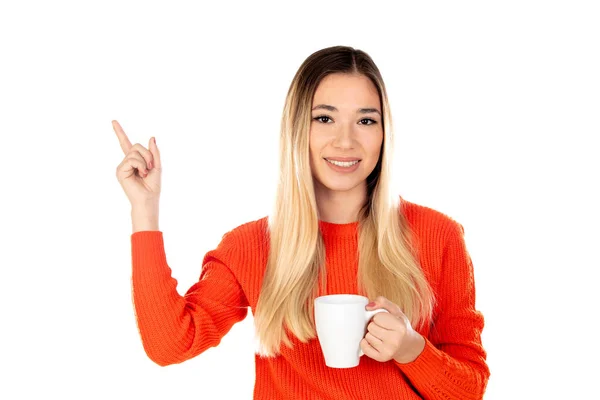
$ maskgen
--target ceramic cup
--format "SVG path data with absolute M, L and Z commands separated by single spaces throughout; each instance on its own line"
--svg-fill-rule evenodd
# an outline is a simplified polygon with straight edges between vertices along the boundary
M 363 354 L 359 344 L 366 334 L 366 328 L 371 318 L 379 312 L 388 312 L 384 309 L 379 309 L 368 311 L 364 309 L 369 301 L 367 297 L 350 294 L 338 294 L 318 297 L 314 300 L 315 322 L 318 339 L 322 349 L 326 366 L 333 368 L 349 368 L 358 366 L 360 358 Z

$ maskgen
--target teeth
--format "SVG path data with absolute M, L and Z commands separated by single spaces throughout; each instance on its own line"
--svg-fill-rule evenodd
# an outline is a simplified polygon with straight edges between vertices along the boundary
M 328 162 L 337 166 L 345 167 L 349 167 L 354 165 L 360 161 L 357 160 L 349 162 L 343 162 L 326 159 Z

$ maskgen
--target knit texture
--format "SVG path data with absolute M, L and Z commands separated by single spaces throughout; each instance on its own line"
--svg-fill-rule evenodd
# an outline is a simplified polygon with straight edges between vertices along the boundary
M 465 245 L 462 225 L 438 211 L 401 199 L 401 212 L 405 215 L 418 243 L 420 263 L 437 298 L 432 323 L 418 331 L 427 339 L 423 352 L 412 363 L 400 364 L 393 361 L 382 363 L 363 355 L 357 368 L 332 369 L 325 365 L 318 339 L 302 344 L 292 335 L 293 350 L 282 345 L 280 356 L 272 358 L 255 357 L 256 367 L 254 399 L 268 400 L 289 399 L 329 400 L 352 399 L 481 399 L 490 374 L 480 336 L 484 325 L 483 315 L 475 309 L 475 291 L 472 262 Z M 161 366 L 183 362 L 218 344 L 234 324 L 246 318 L 249 306 L 254 313 L 262 283 L 269 247 L 267 217 L 238 226 L 224 235 L 219 245 L 204 256 L 199 280 L 182 297 L 176 290 L 177 282 L 172 276 L 168 265 L 161 231 L 140 231 L 131 234 L 132 256 L 132 289 L 137 322 L 144 348 L 149 358 Z M 327 294 L 350 293 L 357 294 L 357 223 L 337 224 L 319 221 L 326 249 Z

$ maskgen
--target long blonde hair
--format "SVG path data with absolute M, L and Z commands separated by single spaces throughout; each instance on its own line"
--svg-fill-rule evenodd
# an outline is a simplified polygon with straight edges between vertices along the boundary
M 313 299 L 325 291 L 325 248 L 319 227 L 319 218 L 309 160 L 309 138 L 312 100 L 317 87 L 325 76 L 336 72 L 361 74 L 371 79 L 378 90 L 381 104 L 384 136 L 380 158 L 374 170 L 367 179 L 367 200 L 360 212 L 358 228 L 358 251 L 359 255 L 357 280 L 360 293 L 372 299 L 381 295 L 400 306 L 415 328 L 431 319 L 433 304 L 433 294 L 419 265 L 417 250 L 407 223 L 400 210 L 399 197 L 392 188 L 391 167 L 393 154 L 391 117 L 385 86 L 379 70 L 369 55 L 360 50 L 344 46 L 334 46 L 314 52 L 304 61 L 295 75 L 286 96 L 281 125 L 280 146 L 280 172 L 273 212 L 269 217 L 270 250 L 263 282 L 254 317 L 261 356 L 276 356 L 280 351 L 281 343 L 293 347 L 288 335 L 292 334 L 303 343 L 315 337 Z

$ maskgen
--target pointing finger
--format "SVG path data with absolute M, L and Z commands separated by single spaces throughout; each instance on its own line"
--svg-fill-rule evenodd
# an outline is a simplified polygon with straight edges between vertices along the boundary
M 117 136 L 122 149 L 124 153 L 124 154 L 128 154 L 129 151 L 132 146 L 132 145 L 127 136 L 120 125 L 116 120 L 113 120 L 112 123 L 113 128 Z

